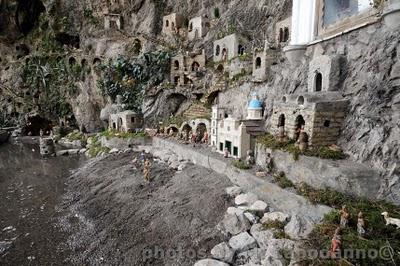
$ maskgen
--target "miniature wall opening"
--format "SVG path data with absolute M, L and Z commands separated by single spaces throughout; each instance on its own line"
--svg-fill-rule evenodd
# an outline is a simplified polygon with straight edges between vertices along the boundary
M 142 49 L 142 45 L 140 40 L 139 39 L 135 39 L 133 43 L 133 52 L 136 56 L 137 55 L 140 53 Z
M 317 92 L 322 91 L 322 74 L 319 72 L 317 72 L 314 79 L 315 79 L 314 81 L 315 91 Z
M 179 63 L 179 62 L 180 61 L 176 60 L 174 62 L 174 70 L 179 70 L 179 66 L 180 68 Z
M 210 94 L 207 98 L 207 101 L 208 105 L 214 105 L 218 104 L 218 100 L 220 91 L 215 91 L 211 93 Z
M 200 66 L 201 65 L 197 62 L 195 60 L 192 64 L 192 71 L 197 72 L 199 70 Z
M 300 105 L 304 105 L 304 103 L 305 101 L 303 96 L 299 96 L 297 100 L 297 103 Z
M 204 135 L 207 130 L 207 128 L 205 124 L 203 123 L 199 123 L 196 129 L 196 133 L 198 137 L 200 140 L 203 139 Z
M 222 51 L 222 56 L 224 60 L 226 59 L 227 55 L 227 50 L 225 47 Z
M 179 84 L 180 78 L 181 77 L 177 76 L 175 77 L 174 78 L 174 84 L 177 85 Z
M 324 123 L 324 127 L 330 127 L 331 121 L 329 120 L 325 120 Z
M 65 45 L 79 49 L 80 45 L 80 39 L 79 35 L 72 35 L 65 33 L 57 33 L 55 37 L 56 40 L 59 44 L 64 45 Z
M 101 59 L 97 58 L 94 58 L 93 63 L 93 65 L 97 66 L 101 64 Z
M 169 20 L 166 20 L 165 22 L 165 26 L 168 27 L 169 27 Z
M 215 55 L 218 56 L 220 55 L 220 46 L 218 45 L 216 46 Z
M 262 68 L 261 67 L 261 65 L 262 61 L 260 57 L 258 57 L 256 58 L 256 62 L 255 66 L 256 64 L 256 69 Z
M 287 99 L 284 95 L 281 100 L 282 100 L 283 103 L 286 103 L 287 101 Z
M 224 66 L 221 64 L 220 63 L 217 67 L 217 69 L 216 69 L 218 73 L 221 73 L 219 74 L 223 73 L 224 69 Z
M 305 121 L 302 115 L 298 115 L 295 120 L 295 128 L 294 139 L 297 140 L 300 134 L 301 129 L 304 128 L 305 124 Z
M 283 42 L 287 42 L 289 39 L 289 28 L 287 27 L 285 27 L 283 33 Z
M 68 64 L 72 66 L 76 64 L 76 59 L 73 57 L 69 58 L 69 60 L 68 62 L 70 63 Z
M 238 45 L 238 53 L 239 55 L 243 55 L 245 51 L 244 47 L 242 45 Z
M 39 18 L 40 14 L 44 12 L 46 10 L 44 5 L 43 5 L 42 1 L 38 0 L 18 0 L 15 17 L 16 24 L 19 30 L 25 35 L 29 33 L 34 27 Z M 0 6 L 1 4 L 2 0 L 1 2 L 0 0 Z
M 283 114 L 281 114 L 278 119 L 278 128 L 280 127 L 284 127 L 285 125 L 285 115 Z
M 283 42 L 283 37 L 284 35 L 283 28 L 280 28 L 279 31 L 279 39 L 278 40 L 280 43 Z
M 179 131 L 178 128 L 177 128 L 173 126 L 172 126 L 167 129 L 167 133 L 168 135 L 172 135 L 176 136 L 177 135 Z
M 188 124 L 185 124 L 182 129 L 183 132 L 188 133 L 192 131 L 192 127 Z
M 189 32 L 192 32 L 193 30 L 193 25 L 192 21 L 189 25 Z

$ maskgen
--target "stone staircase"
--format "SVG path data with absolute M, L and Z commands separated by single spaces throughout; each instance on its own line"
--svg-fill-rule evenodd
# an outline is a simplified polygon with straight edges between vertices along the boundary
M 200 104 L 192 104 L 189 108 L 189 109 L 184 112 L 184 116 L 190 119 L 201 118 L 210 117 L 211 113 L 209 109 L 208 109 L 204 106 Z

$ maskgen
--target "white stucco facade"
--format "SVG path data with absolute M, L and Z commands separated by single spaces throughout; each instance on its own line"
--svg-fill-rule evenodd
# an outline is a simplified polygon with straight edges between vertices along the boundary
M 312 41 L 313 41 L 315 33 L 316 5 L 316 0 L 293 0 L 293 5 L 291 27 L 291 38 L 290 45 L 305 45 Z

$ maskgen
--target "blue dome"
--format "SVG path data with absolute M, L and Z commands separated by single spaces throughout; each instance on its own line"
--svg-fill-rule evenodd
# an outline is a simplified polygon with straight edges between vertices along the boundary
M 262 108 L 262 102 L 258 100 L 254 99 L 252 99 L 249 104 L 248 107 L 251 108 L 257 109 Z

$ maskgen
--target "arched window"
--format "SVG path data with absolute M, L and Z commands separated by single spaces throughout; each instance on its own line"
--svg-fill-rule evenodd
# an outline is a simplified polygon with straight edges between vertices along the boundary
M 169 27 L 169 20 L 166 20 L 165 22 L 165 26 L 168 27 Z
M 286 103 L 287 99 L 284 95 L 282 98 L 282 102 L 285 103 Z
M 216 70 L 218 71 L 216 72 L 222 73 L 224 70 L 224 68 L 222 64 L 218 65 L 218 66 Z
M 257 57 L 256 60 L 256 64 L 255 62 L 256 69 L 257 69 L 261 68 L 261 64 L 262 62 L 260 57 Z
M 238 45 L 238 53 L 239 55 L 243 55 L 244 53 L 244 49 L 242 45 Z
M 322 74 L 319 72 L 317 72 L 315 76 L 315 91 L 317 92 L 322 91 Z
M 176 60 L 174 62 L 174 68 L 175 70 L 179 70 L 179 62 L 180 61 Z
M 72 58 L 69 58 L 69 65 L 75 65 L 76 63 L 76 59 L 74 57 L 70 57 Z
M 297 100 L 297 101 L 299 105 L 303 105 L 304 103 L 304 97 L 303 96 L 299 96 Z
M 285 125 L 285 116 L 286 115 L 282 114 L 279 116 L 278 123 L 278 127 L 284 127 Z
M 283 42 L 284 34 L 283 30 L 281 27 L 279 30 L 279 41 L 280 43 Z
M 216 46 L 215 55 L 218 56 L 220 55 L 220 46 L 218 45 Z
M 192 32 L 193 30 L 193 25 L 192 21 L 189 25 L 189 32 Z
M 192 65 L 192 71 L 198 72 L 197 71 L 199 70 L 200 66 L 200 64 L 198 62 L 194 61 Z

